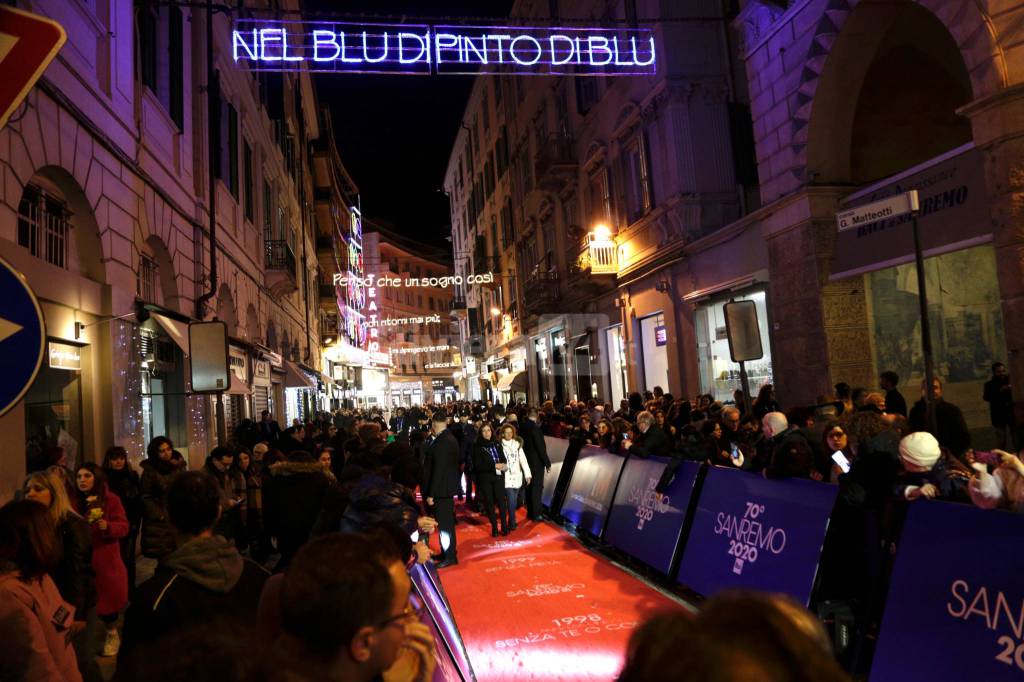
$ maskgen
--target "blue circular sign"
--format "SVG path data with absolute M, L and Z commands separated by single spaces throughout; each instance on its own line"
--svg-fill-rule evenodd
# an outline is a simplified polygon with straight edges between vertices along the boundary
M 43 314 L 35 295 L 20 272 L 4 260 L 0 258 L 0 415 L 4 414 L 19 402 L 32 384 L 42 364 L 46 341 Z

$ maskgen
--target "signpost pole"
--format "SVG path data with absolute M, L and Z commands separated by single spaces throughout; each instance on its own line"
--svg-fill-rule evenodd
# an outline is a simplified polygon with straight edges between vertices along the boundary
M 745 418 L 751 414 L 751 401 L 748 378 L 745 368 L 745 361 L 739 361 L 740 371 L 741 387 L 743 394 L 743 414 Z
M 925 394 L 926 410 L 928 430 L 935 435 L 937 427 L 934 406 L 934 367 L 928 311 L 928 303 L 926 287 L 926 278 L 923 255 L 919 236 L 917 191 L 913 190 L 914 198 L 912 202 L 913 208 L 911 213 L 913 237 L 915 253 L 915 264 L 918 288 L 921 329 L 922 350 L 924 360 L 926 389 Z

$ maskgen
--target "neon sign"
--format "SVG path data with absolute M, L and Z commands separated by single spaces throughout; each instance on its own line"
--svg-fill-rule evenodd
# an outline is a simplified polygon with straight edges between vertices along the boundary
M 444 288 L 465 284 L 490 284 L 494 282 L 494 272 L 487 272 L 478 274 L 445 276 L 437 277 L 408 277 L 404 279 L 397 277 L 367 275 L 365 278 L 348 276 L 336 272 L 332 277 L 332 285 L 344 287 L 354 284 L 370 288 L 375 286 L 379 288 L 424 287 Z
M 591 28 L 427 25 L 238 19 L 232 31 L 232 54 L 234 61 L 256 71 L 306 71 L 340 73 L 438 74 L 514 73 L 524 75 L 643 75 L 656 73 L 655 33 L 649 28 Z

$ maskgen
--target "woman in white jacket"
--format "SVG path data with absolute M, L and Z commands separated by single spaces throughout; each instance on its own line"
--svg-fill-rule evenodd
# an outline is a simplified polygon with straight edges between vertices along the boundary
M 505 491 L 508 498 L 509 512 L 509 530 L 516 530 L 516 516 L 518 492 L 524 483 L 529 484 L 532 479 L 532 475 L 522 446 L 522 440 L 517 436 L 516 427 L 509 423 L 505 423 L 501 428 L 501 445 L 508 467 L 505 473 Z

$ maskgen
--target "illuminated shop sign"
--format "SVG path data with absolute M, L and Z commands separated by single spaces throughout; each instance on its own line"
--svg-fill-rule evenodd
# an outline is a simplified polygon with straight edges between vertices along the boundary
M 488 26 L 437 26 L 375 23 L 363 24 L 323 21 L 239 19 L 235 21 L 232 37 L 232 55 L 236 63 L 244 63 L 250 70 L 281 71 L 304 70 L 318 72 L 348 73 L 439 74 L 515 73 L 525 75 L 548 75 L 567 74 L 600 76 L 654 74 L 656 67 L 655 39 L 652 29 L 640 28 L 625 29 Z

